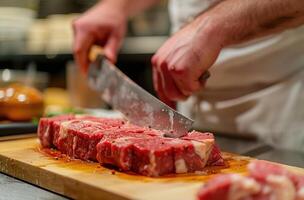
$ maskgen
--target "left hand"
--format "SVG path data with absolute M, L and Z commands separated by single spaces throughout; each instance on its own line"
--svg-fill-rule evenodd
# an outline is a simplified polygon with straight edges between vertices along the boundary
M 214 27 L 208 19 L 204 23 L 201 19 L 197 19 L 186 26 L 175 34 L 165 42 L 152 58 L 153 79 L 154 87 L 162 101 L 170 106 L 174 105 L 173 101 L 184 100 L 192 94 L 202 88 L 204 84 L 199 81 L 200 76 L 214 63 L 219 54 L 222 47 L 222 38 L 215 31 Z

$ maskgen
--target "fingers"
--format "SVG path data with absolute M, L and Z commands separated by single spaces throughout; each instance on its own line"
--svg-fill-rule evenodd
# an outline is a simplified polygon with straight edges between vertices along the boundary
M 198 91 L 201 87 L 201 84 L 196 76 L 197 75 L 194 75 L 189 72 L 177 73 L 173 70 L 173 71 L 171 70 L 170 72 L 173 79 L 176 85 L 182 93 L 183 95 L 188 96 L 192 95 L 193 93 Z
M 183 55 L 181 56 L 176 56 L 170 59 L 169 68 L 168 66 L 169 71 L 177 86 L 184 95 L 190 95 L 197 91 L 201 88 L 201 84 L 200 83 L 199 78 L 201 74 L 201 71 L 196 69 L 194 66 L 198 64 L 192 62 L 195 60 L 192 58 L 188 58 L 187 60 L 187 55 Z
M 156 90 L 159 97 L 161 101 L 168 105 L 169 106 L 174 109 L 176 109 L 176 102 L 175 102 L 171 100 L 166 96 L 164 91 L 162 87 L 162 83 L 160 74 L 154 66 L 152 69 L 152 71 L 153 85 L 155 90 Z
M 160 80 L 158 85 L 157 92 L 159 93 L 160 89 L 162 89 L 164 94 L 168 99 L 176 101 L 179 100 L 184 100 L 194 92 L 198 90 L 200 88 L 200 84 L 198 80 L 192 75 L 188 72 L 191 72 L 191 69 L 186 68 L 186 66 L 184 70 L 178 70 L 178 71 L 173 67 L 170 68 L 170 65 L 173 66 L 172 64 L 166 61 L 166 60 L 170 60 L 170 56 L 169 56 L 165 59 L 157 55 L 163 55 L 158 52 L 157 54 L 153 56 L 152 60 L 152 64 L 155 72 L 157 70 L 159 75 L 158 75 Z M 190 81 L 193 80 L 192 82 Z
M 178 51 L 173 54 L 166 55 L 166 51 L 162 51 L 161 49 L 153 56 L 152 61 L 153 66 L 158 70 L 161 75 L 162 79 L 162 86 L 165 93 L 168 98 L 172 100 L 185 100 L 189 96 L 196 92 L 202 88 L 205 83 L 201 84 L 199 78 L 201 75 L 201 70 L 192 66 L 196 65 L 198 64 L 191 62 L 195 59 L 187 58 L 186 54 L 179 54 Z
M 74 53 L 74 57 L 78 66 L 80 66 L 82 72 L 85 73 L 86 73 L 88 69 L 89 61 L 88 56 L 90 48 L 93 45 L 94 41 L 92 35 L 84 33 L 83 31 L 74 26 L 74 34 L 75 32 L 74 40 L 74 44 L 73 49 Z
M 154 64 L 152 68 L 153 74 L 153 79 L 154 89 L 156 90 L 159 97 L 162 101 L 171 107 L 175 109 L 176 105 L 175 101 L 183 99 L 183 100 L 187 98 L 187 96 L 183 95 L 178 89 L 175 84 L 174 81 L 170 75 L 168 70 L 166 66 L 164 64 L 163 66 L 158 68 L 155 61 L 157 60 L 154 56 L 151 60 Z
M 118 33 L 114 33 L 110 34 L 108 39 L 104 47 L 106 57 L 112 62 L 115 63 L 117 58 L 117 52 L 119 48 L 121 45 L 122 38 L 123 36 Z
M 164 90 L 166 95 L 169 99 L 177 101 L 178 100 L 183 100 L 187 99 L 187 95 L 184 95 L 181 90 L 177 87 L 176 83 L 172 76 L 172 75 L 168 69 L 168 68 L 166 63 L 162 63 L 159 67 L 158 70 L 161 78 L 162 86 L 163 90 Z

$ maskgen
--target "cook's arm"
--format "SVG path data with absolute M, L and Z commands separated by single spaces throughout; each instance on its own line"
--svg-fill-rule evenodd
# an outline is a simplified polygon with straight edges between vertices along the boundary
M 119 0 L 103 0 L 96 6 L 102 6 L 105 4 L 110 7 L 115 8 L 113 9 L 118 9 L 127 16 L 133 16 L 141 12 L 159 2 L 160 0 Z
M 199 17 L 203 22 L 206 18 L 210 18 L 212 24 L 214 22 L 214 28 L 221 33 L 220 36 L 225 38 L 224 41 L 224 45 L 236 44 L 245 41 L 275 33 L 280 32 L 286 29 L 296 27 L 304 23 L 304 0 L 230 0 L 226 0 L 219 4 L 209 11 Z
M 202 14 L 175 34 L 165 42 L 152 58 L 153 72 L 153 80 L 154 86 L 160 97 L 165 102 L 187 99 L 186 98 L 203 87 L 199 79 L 205 71 L 213 65 L 222 49 L 229 45 L 236 44 L 259 37 L 282 31 L 286 29 L 298 26 L 304 23 L 304 0 L 226 0 L 219 3 Z
M 89 64 L 88 53 L 92 45 L 96 44 L 104 47 L 105 53 L 108 58 L 113 62 L 116 62 L 117 53 L 126 32 L 126 25 L 128 17 L 134 15 L 158 2 L 160 0 L 103 0 L 96 5 L 74 21 L 73 25 L 74 33 L 74 42 L 73 46 L 74 54 L 75 59 L 78 65 L 81 67 L 82 71 L 86 72 Z

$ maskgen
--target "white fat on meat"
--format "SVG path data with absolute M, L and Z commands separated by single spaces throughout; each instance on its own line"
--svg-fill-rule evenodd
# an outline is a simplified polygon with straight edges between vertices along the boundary
M 115 141 L 115 145 L 122 147 L 124 146 L 129 145 L 129 141 L 128 140 L 133 138 L 131 137 L 120 137 L 122 138 L 117 138 Z M 123 159 L 124 156 L 125 155 L 121 153 L 120 156 L 120 162 L 124 164 L 122 165 L 126 165 L 129 163 Z M 124 152 L 123 150 L 122 152 Z
M 292 182 L 289 178 L 285 176 L 273 175 L 269 175 L 266 179 L 266 184 L 271 187 L 272 192 L 271 197 L 271 199 L 280 200 L 295 200 L 296 198 L 296 190 Z
M 232 175 L 231 176 L 231 180 L 232 184 L 231 184 L 228 195 L 228 200 L 240 200 L 245 199 L 251 196 L 252 195 L 256 194 L 261 191 L 261 185 L 256 181 L 252 178 L 244 177 L 240 175 L 234 174 Z
M 48 124 L 45 130 L 45 132 L 43 132 L 42 137 L 44 143 L 50 143 L 48 142 L 49 136 L 49 132 L 50 132 L 49 128 L 50 130 L 50 125 Z M 41 126 L 38 126 L 38 130 L 40 127 Z M 38 132 L 40 132 L 39 129 Z
M 193 144 L 195 152 L 202 160 L 204 162 L 204 166 L 205 166 L 207 162 L 213 146 L 214 145 L 213 140 L 207 140 L 203 142 L 200 142 L 192 140 L 191 143 Z
M 129 140 L 131 139 L 135 139 L 132 137 L 126 136 L 128 137 L 122 137 L 115 139 L 115 144 L 118 145 L 122 146 L 126 144 L 129 144 Z
M 77 136 L 74 136 L 73 139 L 73 155 L 74 157 L 75 153 L 77 145 Z
M 175 173 L 184 173 L 188 172 L 188 170 L 185 160 L 182 158 L 175 158 L 174 164 L 175 166 Z M 183 142 L 182 140 L 173 140 L 169 142 L 172 144 L 179 144 Z
M 59 135 L 59 139 L 62 139 L 67 137 L 67 132 L 69 124 L 70 124 L 74 121 L 72 120 L 68 121 L 61 122 L 60 126 Z
M 90 116 L 86 114 L 76 114 L 74 115 L 75 119 L 79 119 Z
M 81 122 L 85 124 L 98 125 L 100 125 L 102 123 L 88 120 L 82 120 Z
M 158 176 L 159 175 L 156 171 L 156 164 L 155 155 L 153 151 L 151 151 L 149 155 L 149 158 L 150 162 L 148 166 L 148 170 L 150 174 L 150 175 L 154 176 Z
M 175 160 L 175 172 L 178 173 L 184 173 L 188 172 L 188 168 L 187 167 L 184 159 L 180 158 L 180 159 Z

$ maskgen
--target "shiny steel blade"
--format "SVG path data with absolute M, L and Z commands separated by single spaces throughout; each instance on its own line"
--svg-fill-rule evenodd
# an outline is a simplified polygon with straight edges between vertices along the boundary
M 172 137 L 178 137 L 182 136 L 191 129 L 193 122 L 194 121 L 182 115 L 168 106 L 146 91 L 134 82 L 116 67 L 112 64 L 103 56 L 99 55 L 95 62 L 91 63 L 89 70 L 89 84 L 91 88 L 100 92 L 102 99 L 119 111 L 132 123 L 141 126 L 150 127 L 158 130 L 162 130 Z

